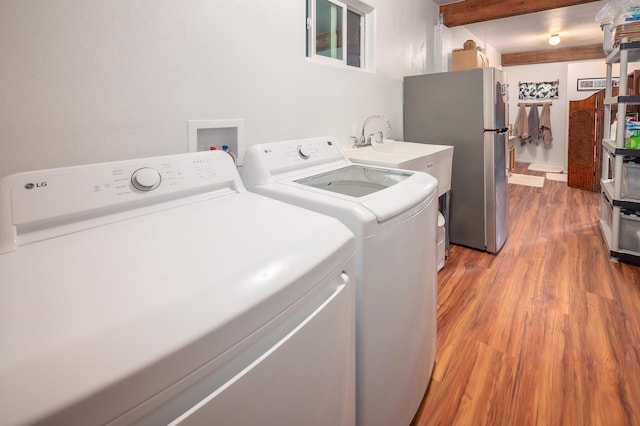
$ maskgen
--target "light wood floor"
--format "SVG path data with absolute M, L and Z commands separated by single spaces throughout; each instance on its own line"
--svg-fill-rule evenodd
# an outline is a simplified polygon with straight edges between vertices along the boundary
M 452 247 L 450 260 L 439 274 L 437 355 L 431 382 L 413 425 L 640 425 L 640 267 L 610 260 L 599 230 L 599 194 L 570 188 L 563 182 L 545 180 L 543 189 L 509 184 L 510 222 L 508 240 L 498 255 L 493 255 L 457 246 Z M 525 164 L 517 164 L 516 173 L 545 175 L 528 171 Z

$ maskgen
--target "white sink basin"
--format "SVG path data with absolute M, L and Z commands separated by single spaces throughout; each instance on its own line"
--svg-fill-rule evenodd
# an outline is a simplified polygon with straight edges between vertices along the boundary
M 345 154 L 352 162 L 356 163 L 426 172 L 438 179 L 438 197 L 451 189 L 451 177 L 453 150 L 453 146 L 415 143 L 400 141 L 385 140 L 382 144 L 375 144 L 366 147 L 346 149 Z

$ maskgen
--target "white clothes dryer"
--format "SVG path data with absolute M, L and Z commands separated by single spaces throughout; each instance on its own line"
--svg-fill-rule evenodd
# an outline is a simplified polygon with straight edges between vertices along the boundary
M 354 235 L 338 220 L 245 191 L 231 157 L 221 152 L 204 152 L 22 173 L 0 179 L 0 383 L 0 410 L 3 424 L 116 425 L 200 424 L 214 425 L 352 425 L 355 420 L 355 287 L 349 278 L 355 276 Z
M 356 423 L 363 426 L 388 425 L 408 425 L 418 409 L 429 382 L 435 355 L 436 323 L 436 258 L 437 180 L 426 173 L 351 164 L 332 137 L 317 138 L 269 143 L 251 146 L 244 156 L 243 181 L 249 190 L 338 218 L 352 230 L 356 237 Z

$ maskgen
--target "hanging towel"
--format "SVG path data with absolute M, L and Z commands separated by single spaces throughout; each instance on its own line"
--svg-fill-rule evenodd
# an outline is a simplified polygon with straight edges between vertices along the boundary
M 529 136 L 528 123 L 526 111 L 526 108 L 524 104 L 520 104 L 518 110 L 517 116 L 514 125 L 514 129 L 515 135 L 517 140 L 519 140 L 521 145 L 525 145 L 528 140 Z
M 529 112 L 528 121 L 528 126 L 530 138 L 529 142 L 535 143 L 536 145 L 539 143 L 539 139 L 541 135 L 540 132 L 540 122 L 538 112 L 538 104 L 532 104 Z
M 542 138 L 545 148 L 549 148 L 553 139 L 551 130 L 550 125 L 551 127 L 550 112 L 550 104 L 546 102 L 543 106 L 540 116 L 540 129 L 542 136 Z

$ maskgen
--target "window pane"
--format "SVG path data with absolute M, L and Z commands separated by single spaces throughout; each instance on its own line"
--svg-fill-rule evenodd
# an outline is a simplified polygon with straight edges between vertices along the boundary
M 362 40 L 361 35 L 361 22 L 362 16 L 351 10 L 347 10 L 347 65 L 358 67 L 361 67 L 361 44 Z
M 328 57 L 343 60 L 343 55 L 342 36 L 343 32 L 342 23 L 342 15 L 343 11 L 342 7 L 327 0 L 316 0 L 316 54 Z
M 307 0 L 306 5 L 306 20 L 305 24 L 306 34 L 306 56 L 308 57 L 312 56 L 310 51 L 311 47 L 310 40 L 311 36 L 310 27 L 310 0 Z

